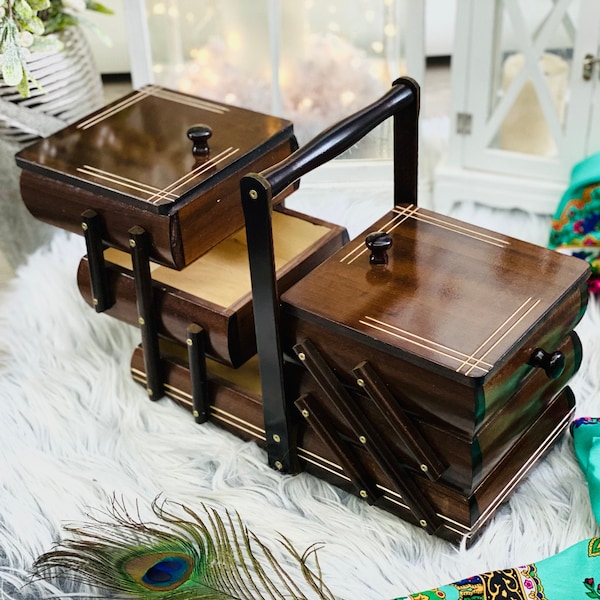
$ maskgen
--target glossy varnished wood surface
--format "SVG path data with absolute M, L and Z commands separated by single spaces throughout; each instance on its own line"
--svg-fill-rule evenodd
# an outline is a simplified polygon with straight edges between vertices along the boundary
M 156 86 L 148 86 L 133 92 L 74 124 L 26 148 L 17 155 L 17 163 L 23 168 L 133 204 L 146 210 L 165 212 L 180 204 L 193 189 L 196 195 L 228 177 L 234 165 L 247 164 L 258 154 L 263 154 L 291 136 L 291 122 L 279 118 L 191 96 Z M 192 155 L 192 144 L 187 135 L 188 128 L 199 123 L 208 124 L 213 132 L 208 142 L 210 151 L 206 157 L 197 158 Z
M 233 366 L 239 366 L 256 352 L 250 280 L 245 231 L 239 230 L 183 269 L 179 271 L 155 264 L 151 265 L 158 330 L 160 334 L 185 344 L 187 328 L 192 322 L 202 326 L 207 334 L 207 352 L 216 359 Z M 279 207 L 273 214 L 273 226 L 278 284 L 283 291 L 344 245 L 348 238 L 344 228 Z M 114 249 L 108 249 L 105 253 L 111 289 L 116 302 L 106 313 L 135 326 L 138 322 L 134 282 L 130 254 Z M 78 270 L 78 286 L 84 298 L 92 305 L 91 287 L 88 262 L 84 257 Z
M 407 396 L 397 392 L 393 394 L 394 404 L 403 410 L 424 441 L 445 466 L 439 480 L 467 496 L 484 479 L 538 417 L 545 411 L 549 399 L 557 396 L 579 367 L 581 359 L 581 348 L 577 336 L 573 333 L 558 347 L 567 357 L 567 367 L 561 378 L 550 380 L 542 370 L 534 370 L 513 395 L 505 399 L 502 406 L 486 420 L 484 426 L 471 435 L 448 425 L 443 409 L 436 414 L 428 414 L 419 409 L 415 412 Z M 420 464 L 408 450 L 403 434 L 393 428 L 377 403 L 367 396 L 360 387 L 349 388 L 354 411 L 376 431 L 378 442 L 391 450 L 396 460 L 418 471 Z M 328 398 L 306 371 L 300 370 L 295 376 L 298 397 L 308 395 L 322 412 L 329 427 L 359 447 L 357 437 L 344 418 L 337 405 Z M 372 365 L 376 371 L 381 371 L 381 365 Z
M 20 183 L 22 200 L 34 217 L 68 231 L 81 233 L 81 214 L 90 208 L 98 213 L 104 224 L 103 238 L 109 245 L 128 250 L 129 228 L 140 226 L 150 234 L 152 260 L 180 270 L 244 225 L 239 188 L 240 178 L 249 171 L 259 171 L 287 157 L 296 147 L 291 123 L 277 118 L 223 105 L 218 111 L 204 107 L 212 104 L 195 98 L 170 92 L 168 96 L 143 91 L 136 92 L 81 121 L 23 150 L 16 158 L 23 170 Z M 186 134 L 187 128 L 201 120 L 214 128 L 209 159 L 195 159 L 191 151 L 192 145 Z M 221 146 L 239 148 L 228 160 L 209 161 L 224 151 Z M 289 189 L 274 201 L 279 201 L 289 193 Z
M 519 347 L 524 336 L 544 323 L 567 298 L 575 294 L 578 304 L 573 312 L 565 316 L 567 322 L 554 324 L 563 338 L 580 317 L 587 301 L 585 286 L 588 266 L 582 261 L 448 218 L 414 206 L 400 206 L 373 226 L 369 231 L 387 231 L 394 238 L 387 266 L 372 267 L 361 236 L 282 295 L 284 311 L 297 318 L 317 322 L 335 332 L 373 346 L 397 356 L 411 356 L 428 370 L 435 371 L 450 379 L 472 381 L 471 386 L 491 377 Z

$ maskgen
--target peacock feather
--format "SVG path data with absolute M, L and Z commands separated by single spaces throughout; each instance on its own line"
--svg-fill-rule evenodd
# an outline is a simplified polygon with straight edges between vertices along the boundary
M 116 598 L 176 600 L 198 599 L 215 600 L 307 600 L 318 599 L 335 600 L 323 581 L 315 544 L 300 554 L 283 535 L 280 540 L 285 552 L 284 560 L 288 565 L 283 567 L 273 553 L 255 534 L 245 527 L 238 515 L 225 511 L 223 516 L 214 508 L 203 505 L 204 518 L 184 505 L 177 505 L 185 515 L 180 517 L 156 501 L 151 506 L 159 522 L 146 523 L 138 516 L 133 518 L 122 502 L 113 501 L 112 507 L 105 514 L 109 519 L 92 518 L 88 525 L 67 527 L 68 537 L 35 561 L 33 568 L 33 578 L 50 579 L 60 576 L 103 590 Z

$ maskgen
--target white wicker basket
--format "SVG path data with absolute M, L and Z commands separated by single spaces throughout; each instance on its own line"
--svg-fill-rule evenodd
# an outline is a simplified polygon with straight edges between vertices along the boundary
M 33 76 L 42 85 L 42 91 L 32 84 L 29 98 L 22 98 L 15 88 L 0 83 L 0 100 L 10 102 L 18 111 L 1 109 L 7 106 L 3 101 L 0 107 L 0 138 L 23 144 L 28 143 L 50 132 L 36 130 L 28 116 L 30 110 L 56 118 L 56 126 L 70 124 L 101 106 L 103 102 L 102 82 L 88 43 L 82 31 L 76 27 L 71 27 L 57 34 L 65 46 L 61 51 L 32 53 L 28 61 L 28 66 Z

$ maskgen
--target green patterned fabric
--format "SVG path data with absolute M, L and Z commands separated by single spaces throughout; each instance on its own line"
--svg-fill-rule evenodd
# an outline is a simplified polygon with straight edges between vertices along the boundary
M 600 153 L 591 156 L 576 165 L 572 171 L 570 184 L 563 196 L 552 219 L 549 243 L 549 247 L 585 260 L 589 263 L 591 268 L 590 289 L 592 293 L 600 293 Z
M 437 588 L 403 597 L 395 600 L 497 600 L 568 600 L 592 598 L 600 599 L 600 538 L 592 538 L 580 542 L 556 555 L 532 564 L 481 574 Z M 597 521 L 600 522 L 600 419 L 585 417 L 574 421 L 571 428 L 577 460 L 587 478 L 591 504 Z

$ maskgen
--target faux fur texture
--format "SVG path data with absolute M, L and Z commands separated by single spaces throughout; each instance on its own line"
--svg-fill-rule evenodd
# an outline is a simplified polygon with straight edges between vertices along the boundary
M 33 560 L 61 537 L 61 526 L 106 509 L 114 495 L 146 515 L 156 495 L 196 507 L 203 502 L 237 511 L 250 528 L 277 550 L 277 532 L 286 535 L 300 550 L 316 541 L 325 544 L 319 554 L 326 581 L 338 598 L 387 599 L 487 570 L 522 564 L 549 556 L 580 540 L 600 533 L 590 511 L 586 483 L 574 459 L 570 437 L 565 436 L 501 509 L 475 545 L 468 550 L 444 542 L 309 475 L 282 476 L 267 467 L 265 453 L 253 444 L 244 442 L 210 424 L 196 425 L 190 415 L 167 399 L 153 403 L 129 375 L 130 356 L 140 332 L 105 315 L 97 314 L 82 301 L 76 286 L 75 271 L 85 249 L 82 238 L 59 232 L 48 247 L 41 248 L 21 267 L 0 301 L 0 410 L 3 425 L 0 440 L 0 596 L 11 600 L 60 596 L 60 589 L 42 583 L 28 584 L 28 570 Z M 600 413 L 600 309 L 593 301 L 578 330 L 584 345 L 584 364 L 572 384 L 578 399 L 578 415 Z M 503 221 L 493 211 L 469 205 L 456 208 L 459 217 L 507 231 L 524 225 L 526 234 L 540 238 L 547 221 L 511 214 Z M 369 218 L 359 211 L 352 216 L 353 227 Z M 64 591 L 74 589 L 64 582 Z

